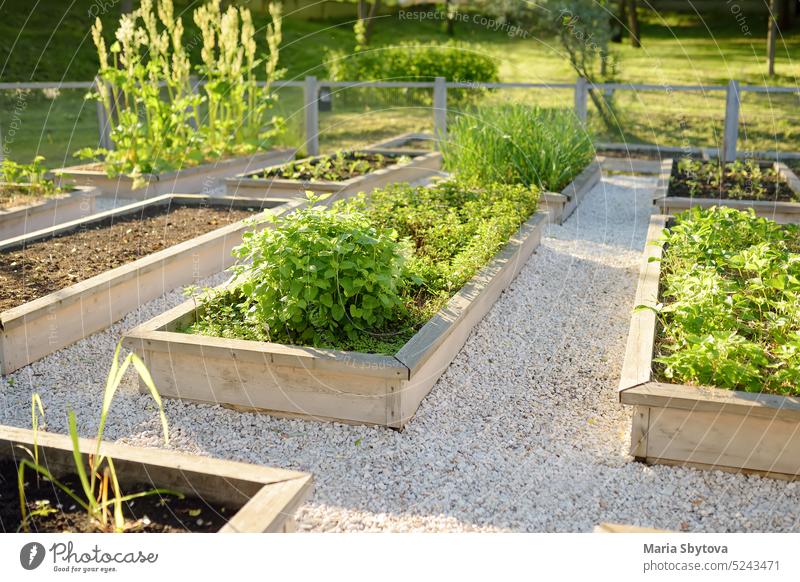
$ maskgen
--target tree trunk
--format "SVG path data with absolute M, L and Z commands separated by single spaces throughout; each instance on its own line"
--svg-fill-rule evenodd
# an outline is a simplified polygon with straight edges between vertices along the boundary
M 448 36 L 454 36 L 454 20 L 452 11 L 453 9 L 452 4 L 452 0 L 446 0 L 445 7 L 446 5 L 446 15 L 447 19 L 446 26 L 446 32 Z
M 767 43 L 767 54 L 768 76 L 773 77 L 775 74 L 775 54 L 777 31 L 776 10 L 777 12 L 777 0 L 770 0 L 769 7 L 769 23 Z
M 367 20 L 365 30 L 365 37 L 368 42 L 370 40 L 373 29 L 374 21 L 376 13 L 379 8 L 380 4 L 380 0 L 375 0 L 372 4 L 370 8 L 369 12 L 367 16 Z
M 626 10 L 628 19 L 628 25 L 630 37 L 630 42 L 632 47 L 637 48 L 641 48 L 640 31 L 637 8 L 637 0 L 627 0 L 628 5 Z
M 621 43 L 623 38 L 625 35 L 625 28 L 627 20 L 627 12 L 626 8 L 627 0 L 619 0 L 618 5 L 618 10 L 616 16 L 613 17 L 612 26 L 613 33 L 611 39 L 612 42 L 617 43 Z

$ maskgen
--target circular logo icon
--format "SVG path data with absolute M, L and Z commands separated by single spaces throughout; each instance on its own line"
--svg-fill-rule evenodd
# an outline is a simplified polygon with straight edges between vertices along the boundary
M 45 557 L 45 549 L 43 545 L 37 542 L 30 542 L 23 546 L 20 552 L 20 562 L 23 568 L 27 570 L 33 570 L 41 565 Z

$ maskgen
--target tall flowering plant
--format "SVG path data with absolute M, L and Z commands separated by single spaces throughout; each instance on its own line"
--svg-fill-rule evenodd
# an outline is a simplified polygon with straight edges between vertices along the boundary
M 100 64 L 96 88 L 89 97 L 100 101 L 112 123 L 110 134 L 114 149 L 87 148 L 78 152 L 81 158 L 102 159 L 108 175 L 126 174 L 135 177 L 180 168 L 227 156 L 248 154 L 266 147 L 282 127 L 282 120 L 275 117 L 265 121 L 265 115 L 273 103 L 272 84 L 281 73 L 277 68 L 281 38 L 281 6 L 270 3 L 271 22 L 266 31 L 267 55 L 256 57 L 255 29 L 249 9 L 230 6 L 223 14 L 219 0 L 212 0 L 194 11 L 194 20 L 200 30 L 202 63 L 194 68 L 203 87 L 200 91 L 194 87 L 188 50 L 183 41 L 184 27 L 181 19 L 175 17 L 172 0 L 142 0 L 139 9 L 121 18 L 113 43 L 107 48 L 100 19 L 96 20 L 92 33 Z M 256 79 L 256 71 L 263 63 L 267 82 L 259 86 Z

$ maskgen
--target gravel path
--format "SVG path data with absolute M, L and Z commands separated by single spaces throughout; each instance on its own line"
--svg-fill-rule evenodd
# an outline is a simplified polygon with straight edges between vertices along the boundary
M 316 493 L 297 515 L 301 529 L 317 531 L 388 530 L 590 531 L 599 520 L 695 531 L 800 531 L 800 486 L 782 481 L 633 463 L 628 455 L 630 414 L 617 403 L 616 393 L 654 182 L 650 177 L 613 176 L 598 186 L 564 227 L 551 227 L 543 245 L 468 340 L 467 344 L 402 433 L 384 429 L 284 420 L 207 406 L 169 402 L 166 409 L 173 433 L 171 447 L 196 453 L 310 471 L 316 478 Z M 38 389 L 45 403 L 50 430 L 64 431 L 66 404 L 78 411 L 81 431 L 90 436 L 96 420 L 104 369 L 119 333 L 181 301 L 181 294 L 175 293 L 144 306 L 119 324 L 0 381 L 0 423 L 29 426 L 30 392 Z M 119 394 L 107 435 L 135 445 L 159 446 L 157 416 L 147 398 L 139 395 L 131 377 Z

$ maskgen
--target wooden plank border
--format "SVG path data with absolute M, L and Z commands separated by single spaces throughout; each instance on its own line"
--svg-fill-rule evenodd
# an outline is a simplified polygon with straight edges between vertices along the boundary
M 0 242 L 66 222 L 80 219 L 94 214 L 96 210 L 96 197 L 100 194 L 96 188 L 76 187 L 70 192 L 50 197 L 33 204 L 14 207 L 0 210 Z
M 472 330 L 511 282 L 540 243 L 547 216 L 538 212 L 524 224 L 501 251 L 393 356 L 300 347 L 271 343 L 208 337 L 176 332 L 180 327 L 194 320 L 196 304 L 191 300 L 125 333 L 124 344 L 143 357 L 164 397 L 219 404 L 240 410 L 258 411 L 284 417 L 376 425 L 402 429 L 411 419 L 422 401 L 462 347 Z
M 560 192 L 543 192 L 541 200 L 549 215 L 549 221 L 554 224 L 561 224 L 569 218 L 591 189 L 600 182 L 602 177 L 601 166 L 598 161 L 593 161 L 569 184 Z
M 625 174 L 660 174 L 661 170 L 661 161 L 657 160 L 636 158 L 634 153 L 632 156 L 627 158 L 598 155 L 597 160 L 605 173 L 611 172 Z
M 706 208 L 714 206 L 723 206 L 743 210 L 753 208 L 758 216 L 765 217 L 780 223 L 800 223 L 800 202 L 769 201 L 761 200 L 728 200 L 712 198 L 684 197 L 668 196 L 669 186 L 673 170 L 673 165 L 677 163 L 677 159 L 663 161 L 654 200 L 659 212 L 663 214 L 674 215 L 695 206 Z M 773 165 L 776 170 L 786 181 L 790 189 L 797 194 L 800 200 L 800 180 L 785 163 L 778 162 Z
M 82 186 L 97 188 L 101 196 L 113 198 L 129 198 L 141 200 L 176 192 L 199 193 L 210 194 L 211 190 L 220 185 L 222 179 L 266 165 L 284 163 L 292 159 L 297 151 L 293 148 L 281 148 L 251 155 L 225 159 L 217 162 L 188 167 L 178 170 L 145 176 L 146 185 L 138 189 L 133 189 L 133 178 L 123 175 L 109 178 L 104 171 L 88 169 L 84 166 L 64 167 L 53 172 L 61 183 L 72 183 Z
M 333 194 L 327 203 L 361 192 L 368 193 L 375 189 L 397 182 L 412 182 L 441 174 L 442 157 L 439 152 L 422 153 L 415 150 L 398 150 L 383 152 L 390 155 L 404 155 L 412 158 L 409 162 L 394 164 L 367 174 L 339 182 L 325 181 L 308 181 L 271 178 L 254 178 L 253 175 L 277 168 L 284 164 L 274 164 L 225 180 L 226 192 L 228 196 L 267 197 L 279 196 L 287 198 L 305 198 L 305 192 L 310 191 L 320 194 Z M 311 160 L 322 156 L 304 158 L 301 162 Z M 357 153 L 367 150 L 353 150 Z M 373 150 L 366 153 L 378 153 Z
M 757 474 L 788 479 L 800 479 L 800 398 L 658 382 L 653 377 L 652 363 L 657 330 L 656 314 L 650 310 L 638 310 L 633 312 L 619 388 L 620 403 L 633 407 L 631 438 L 631 454 L 639 460 L 651 463 L 671 464 Z M 651 219 L 634 305 L 656 305 L 659 297 L 661 246 L 649 244 L 660 239 L 669 217 L 665 215 L 653 215 Z
M 194 281 L 220 272 L 232 264 L 231 249 L 241 243 L 242 234 L 253 227 L 252 222 L 265 214 L 255 213 L 252 217 L 233 223 L 128 263 L 34 300 L 0 313 L 0 373 L 5 375 L 107 327 L 148 301 L 158 298 L 170 290 L 190 284 Z M 272 213 L 288 212 L 302 204 L 301 200 L 282 204 L 277 200 L 271 201 L 174 194 L 160 196 L 11 239 L 0 242 L 0 251 L 16 247 L 106 219 L 137 212 L 146 207 L 176 202 L 201 205 L 273 207 Z
M 101 444 L 101 453 L 113 458 L 122 488 L 147 482 L 228 507 L 237 511 L 219 532 L 259 533 L 264 532 L 281 532 L 291 529 L 294 513 L 313 491 L 313 479 L 311 474 L 188 454 L 171 450 L 150 449 L 109 442 Z M 75 472 L 72 444 L 69 436 L 38 431 L 37 438 L 41 462 L 56 478 Z M 35 434 L 30 430 L 0 425 L 0 458 L 13 460 L 28 456 L 21 447 L 33 450 Z M 95 440 L 80 438 L 78 446 L 84 457 L 94 453 Z

